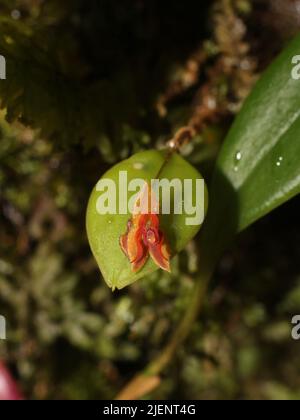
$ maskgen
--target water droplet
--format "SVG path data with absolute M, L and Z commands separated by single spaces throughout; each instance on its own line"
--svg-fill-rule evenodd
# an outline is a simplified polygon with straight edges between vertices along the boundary
M 283 157 L 281 156 L 280 156 L 277 161 L 276 164 L 276 166 L 280 167 L 283 161 Z
M 241 151 L 237 152 L 236 156 L 236 160 L 239 161 L 241 161 L 242 157 L 242 153 L 240 152 Z
M 238 166 L 240 162 L 242 159 L 242 153 L 239 151 L 238 151 L 235 156 L 234 161 L 235 164 L 234 169 L 235 172 L 238 172 Z

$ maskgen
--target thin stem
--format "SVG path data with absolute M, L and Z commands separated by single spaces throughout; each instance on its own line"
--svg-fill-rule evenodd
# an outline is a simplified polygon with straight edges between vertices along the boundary
M 177 131 L 172 139 L 167 143 L 169 148 L 176 151 L 180 151 L 181 147 L 190 142 L 196 134 L 196 132 L 195 128 L 191 125 L 187 125 L 187 126 L 182 127 Z
M 167 146 L 168 147 L 164 162 L 163 163 L 156 176 L 157 180 L 159 178 L 167 164 L 173 155 L 174 153 L 178 153 L 183 145 L 191 141 L 191 140 L 195 135 L 195 131 L 192 127 L 188 126 L 184 127 L 182 127 L 177 131 L 172 139 L 168 141 Z
M 202 307 L 211 275 L 213 270 L 209 267 L 202 266 L 202 268 L 198 275 L 191 301 L 182 320 L 173 334 L 169 342 L 157 358 L 152 361 L 148 366 L 127 384 L 116 398 L 117 399 L 129 399 L 131 400 L 141 398 L 146 394 L 154 390 L 159 385 L 160 381 L 159 375 L 167 366 L 173 358 L 179 346 L 183 343 L 190 333 Z
M 158 179 L 162 173 L 164 169 L 168 163 L 173 154 L 176 153 L 180 152 L 181 147 L 191 141 L 193 137 L 194 137 L 196 133 L 193 127 L 189 126 L 186 126 L 181 128 L 177 131 L 172 139 L 168 141 L 167 146 L 168 148 L 166 154 L 165 159 L 156 177 Z
M 159 357 L 149 364 L 148 368 L 146 370 L 147 373 L 151 375 L 156 375 L 160 373 L 168 364 L 172 359 L 177 350 L 179 345 L 183 343 L 188 336 L 201 309 L 206 292 L 208 283 L 207 279 L 201 279 L 201 281 L 197 281 L 190 304 L 182 320 L 173 334 L 169 342 Z

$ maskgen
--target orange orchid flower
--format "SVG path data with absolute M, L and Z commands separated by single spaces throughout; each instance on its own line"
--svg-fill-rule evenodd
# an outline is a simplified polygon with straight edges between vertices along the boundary
M 168 245 L 162 232 L 159 226 L 158 205 L 155 199 L 154 194 L 146 183 L 136 201 L 131 219 L 127 222 L 127 230 L 125 234 L 121 235 L 120 240 L 120 245 L 122 250 L 129 260 L 133 272 L 137 272 L 143 267 L 150 256 L 157 265 L 164 270 L 170 272 L 170 253 Z

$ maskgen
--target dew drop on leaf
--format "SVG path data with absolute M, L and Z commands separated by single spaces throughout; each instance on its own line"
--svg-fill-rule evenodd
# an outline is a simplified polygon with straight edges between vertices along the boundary
M 237 172 L 238 170 L 238 166 L 242 159 L 242 155 L 241 151 L 239 151 L 235 154 L 234 161 L 235 166 L 234 167 L 234 171 Z

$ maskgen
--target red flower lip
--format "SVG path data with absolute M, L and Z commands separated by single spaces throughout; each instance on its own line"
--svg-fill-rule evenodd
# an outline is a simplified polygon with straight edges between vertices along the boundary
M 160 229 L 160 223 L 158 213 L 158 206 L 156 203 L 154 211 L 152 213 L 149 204 L 153 202 L 154 195 L 147 183 L 142 190 L 136 201 L 132 217 L 127 224 L 127 229 L 126 233 L 120 236 L 120 246 L 130 263 L 133 272 L 137 272 L 143 267 L 150 256 L 156 264 L 158 266 L 164 270 L 170 272 L 170 253 L 169 248 L 163 233 Z M 146 209 L 148 208 L 148 212 L 144 214 L 137 208 L 145 208 L 145 199 L 149 200 Z

